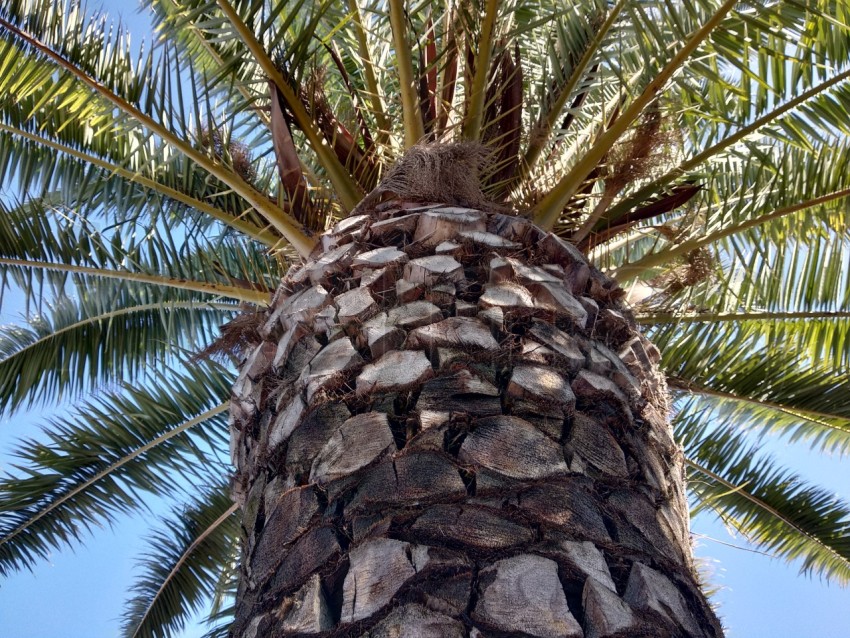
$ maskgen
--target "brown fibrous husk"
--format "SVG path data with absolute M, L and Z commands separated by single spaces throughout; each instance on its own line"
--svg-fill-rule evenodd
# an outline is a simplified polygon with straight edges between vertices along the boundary
M 355 209 L 354 214 L 366 212 L 386 199 L 440 203 L 475 208 L 495 205 L 486 199 L 481 189 L 481 174 L 491 164 L 491 153 L 484 145 L 474 142 L 441 143 L 417 144 L 410 148 L 387 173 L 375 189 Z

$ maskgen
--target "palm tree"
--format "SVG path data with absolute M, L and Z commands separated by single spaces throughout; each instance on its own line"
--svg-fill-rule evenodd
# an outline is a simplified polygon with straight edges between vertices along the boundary
M 0 404 L 8 416 L 41 404 L 72 406 L 49 423 L 45 441 L 22 441 L 17 468 L 0 481 L 0 571 L 34 567 L 50 552 L 159 497 L 178 504 L 173 519 L 154 536 L 144 575 L 125 611 L 127 636 L 169 635 L 209 599 L 221 634 L 259 636 L 309 632 L 452 635 L 722 635 L 691 560 L 685 487 L 695 508 L 708 509 L 761 547 L 841 584 L 850 580 L 850 507 L 756 452 L 749 440 L 774 432 L 803 440 L 822 452 L 845 453 L 850 445 L 847 225 L 850 8 L 847 0 L 486 2 L 151 0 L 157 37 L 140 50 L 124 30 L 68 1 L 6 0 L 0 9 L 0 167 L 5 185 L 0 252 L 4 286 L 25 294 L 31 318 L 0 333 Z

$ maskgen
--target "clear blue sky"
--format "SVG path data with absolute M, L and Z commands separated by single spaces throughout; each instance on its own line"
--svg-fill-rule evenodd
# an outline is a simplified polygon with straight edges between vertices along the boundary
M 135 560 L 144 550 L 150 515 L 140 515 L 89 538 L 85 546 L 56 553 L 49 562 L 40 563 L 33 574 L 22 572 L 0 583 L 0 638 L 111 638 L 119 633 L 121 609 L 133 581 Z M 702 516 L 693 523 L 692 530 L 697 536 L 697 555 L 713 563 L 712 585 L 723 588 L 714 599 L 730 638 L 841 638 L 850 635 L 850 590 L 797 576 L 798 567 L 755 553 L 709 540 L 705 536 L 743 548 L 748 547 L 744 539 L 731 537 L 726 530 L 709 516 Z M 800 474 L 850 500 L 850 463 L 810 453 L 805 446 L 772 442 L 769 449 Z M 10 447 L 16 438 L 35 435 L 41 414 L 35 413 L 0 423 L 0 470 L 8 468 Z M 130 26 L 136 43 L 143 37 L 150 40 L 148 23 L 133 12 L 137 0 L 108 0 L 102 3 L 112 15 L 120 15 Z M 0 321 L 10 322 L 20 310 L 7 295 Z M 198 624 L 185 631 L 184 638 L 196 638 L 205 632 Z

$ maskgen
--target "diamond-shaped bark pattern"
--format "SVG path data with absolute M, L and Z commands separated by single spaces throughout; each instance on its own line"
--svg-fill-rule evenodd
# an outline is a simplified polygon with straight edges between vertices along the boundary
M 476 428 L 465 440 L 460 450 L 459 457 L 462 461 L 489 469 L 500 474 L 519 479 L 539 479 L 544 477 L 567 472 L 562 448 L 530 423 L 517 417 L 508 416 L 482 418 L 476 422 Z
M 525 554 L 498 561 L 484 570 L 479 574 L 482 592 L 472 616 L 486 627 L 543 638 L 581 638 L 583 634 L 580 626 L 569 610 L 566 598 L 557 574 L 558 566 L 556 562 L 533 554 Z
M 237 466 L 232 491 L 244 509 L 243 552 L 234 636 L 340 635 L 351 636 L 577 636 L 680 635 L 716 637 L 722 633 L 693 576 L 681 458 L 666 418 L 667 398 L 657 350 L 640 334 L 615 284 L 591 266 L 574 246 L 517 216 L 445 205 L 400 202 L 342 220 L 324 236 L 308 262 L 291 268 L 274 296 L 233 389 L 230 425 L 232 458 Z
M 368 541 L 352 550 L 349 555 L 351 564 L 345 580 L 343 592 L 342 623 L 357 621 L 369 617 L 389 602 L 406 581 L 416 574 L 416 570 L 411 561 L 409 544 L 397 540 L 382 538 Z
M 567 381 L 557 372 L 548 367 L 533 365 L 516 365 L 513 370 L 507 390 L 509 395 L 515 396 L 546 405 L 573 406 L 575 402 L 575 397 Z
M 356 380 L 357 392 L 359 395 L 403 389 L 415 385 L 420 385 L 434 374 L 430 362 L 421 351 L 402 351 L 389 352 L 373 364 L 366 365 Z
M 419 328 L 411 332 L 408 338 L 409 346 L 414 347 L 453 347 L 479 349 L 493 352 L 498 350 L 499 345 L 487 327 L 476 319 L 464 317 L 452 317 L 440 322 Z
M 311 480 L 318 482 L 327 482 L 350 475 L 371 463 L 387 450 L 395 447 L 392 434 L 389 428 L 386 415 L 378 412 L 370 412 L 352 417 L 341 424 L 315 458 L 311 472 Z

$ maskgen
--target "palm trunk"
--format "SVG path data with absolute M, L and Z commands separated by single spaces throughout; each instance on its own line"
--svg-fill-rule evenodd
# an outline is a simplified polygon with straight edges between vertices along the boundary
M 327 235 L 312 261 L 289 271 L 259 332 L 264 339 L 244 363 L 232 404 L 232 453 L 237 470 L 233 490 L 244 511 L 241 577 L 232 636 L 252 638 L 312 634 L 343 636 L 722 636 L 719 624 L 698 586 L 692 563 L 681 453 L 671 438 L 664 381 L 656 367 L 660 354 L 638 331 L 612 282 L 590 266 L 573 247 L 518 217 L 450 207 L 384 204 L 385 210 L 346 219 Z

